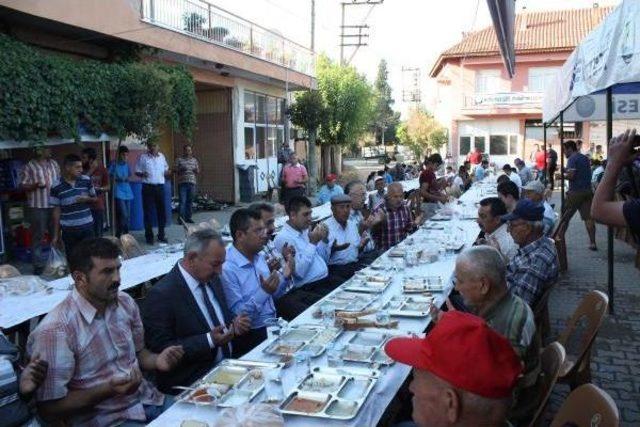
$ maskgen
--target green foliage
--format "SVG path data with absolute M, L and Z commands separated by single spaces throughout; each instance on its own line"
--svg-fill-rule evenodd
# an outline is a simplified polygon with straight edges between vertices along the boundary
M 347 145 L 354 144 L 357 140 L 366 130 L 367 124 L 372 111 L 373 90 L 365 77 L 357 73 L 354 67 L 341 66 L 333 62 L 326 55 L 320 55 L 317 60 L 317 72 L 318 88 L 325 102 L 327 113 L 326 119 L 320 127 L 320 137 L 323 144 L 332 144 Z
M 123 138 L 132 134 L 143 140 L 155 137 L 160 126 L 164 124 L 190 138 L 196 123 L 196 100 L 194 83 L 191 75 L 186 69 L 157 63 L 107 63 L 90 60 L 74 60 L 60 55 L 44 53 L 5 35 L 0 35 L 0 110 L 0 139 L 40 142 L 52 137 L 73 138 L 78 139 L 81 126 L 90 134 L 98 135 L 103 132 Z
M 395 101 L 392 97 L 392 89 L 388 82 L 388 74 L 387 63 L 383 58 L 378 65 L 378 71 L 376 79 L 374 83 L 374 108 L 368 125 L 370 130 L 374 135 L 377 144 L 382 144 L 382 133 L 384 128 L 384 139 L 385 143 L 395 141 L 396 129 L 400 121 L 400 114 L 395 112 L 392 107 Z
M 299 92 L 296 96 L 294 103 L 290 106 L 289 111 L 290 119 L 293 124 L 309 133 L 315 132 L 323 124 L 327 118 L 327 109 L 322 94 L 318 91 L 310 91 Z
M 447 143 L 448 138 L 445 130 L 435 119 L 430 113 L 421 108 L 410 110 L 408 119 L 402 122 L 398 127 L 396 133 L 399 143 L 409 147 L 416 157 L 420 158 L 426 153 L 437 150 Z

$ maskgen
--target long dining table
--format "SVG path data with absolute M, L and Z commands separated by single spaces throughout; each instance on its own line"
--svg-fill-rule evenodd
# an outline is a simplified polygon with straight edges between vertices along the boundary
M 70 291 L 73 281 L 70 275 L 48 282 L 48 289 L 24 295 L 11 295 L 7 294 L 0 298 L 0 328 L 5 329 L 12 328 L 44 315 L 50 311 L 66 297 Z M 175 264 L 182 256 L 181 248 L 172 251 L 165 247 L 150 253 L 134 258 L 123 261 L 121 271 L 121 285 L 120 290 L 129 290 L 144 283 L 167 274 Z M 331 216 L 331 207 L 329 202 L 313 208 L 313 218 L 318 222 Z M 401 181 L 404 191 L 410 191 L 419 187 L 418 179 Z M 275 224 L 280 227 L 286 222 L 286 217 L 278 217 Z
M 381 369 L 381 375 L 362 407 L 354 418 L 348 421 L 344 421 L 295 415 L 284 415 L 286 426 L 373 426 L 377 424 L 387 407 L 410 373 L 410 367 L 396 363 Z M 458 213 L 449 221 L 441 221 L 444 230 L 434 230 L 430 221 L 411 235 L 412 246 L 417 249 L 422 245 L 432 244 L 446 234 L 458 236 L 465 248 L 471 246 L 476 239 L 479 229 L 474 217 L 477 212 L 477 202 L 492 193 L 491 187 L 496 188 L 494 183 L 481 183 L 475 185 L 462 195 L 454 208 Z M 398 268 L 393 274 L 391 283 L 383 293 L 375 295 L 363 293 L 363 298 L 376 298 L 376 304 L 383 304 L 395 296 L 402 295 L 402 285 L 404 277 L 427 276 L 440 276 L 444 284 L 443 292 L 433 293 L 433 304 L 439 307 L 444 303 L 452 288 L 452 275 L 455 265 L 455 254 L 444 254 L 436 262 L 407 267 Z M 150 425 L 155 426 L 179 426 L 184 420 L 195 420 L 214 425 L 221 410 L 213 406 L 196 405 L 184 402 L 177 402 L 166 411 Z M 417 318 L 392 317 L 399 322 L 396 332 L 407 335 L 423 333 L 431 321 L 429 316 Z M 315 318 L 313 314 L 330 294 L 308 309 L 291 322 L 290 326 L 314 324 L 322 326 L 322 319 Z M 244 356 L 240 360 L 267 362 L 277 362 L 279 358 L 266 354 L 263 350 L 271 341 L 266 340 Z M 282 372 L 283 395 L 287 396 L 296 384 L 294 368 L 285 368 Z M 326 353 L 311 360 L 311 368 L 328 366 Z M 344 331 L 338 338 L 337 343 L 347 343 L 354 335 L 356 331 Z M 379 257 L 376 261 L 389 265 L 396 261 L 389 258 L 389 250 Z M 355 365 L 345 361 L 346 370 Z M 404 247 L 408 244 L 406 240 L 398 246 Z M 344 284 L 333 292 L 339 292 Z M 253 401 L 260 401 L 260 395 Z

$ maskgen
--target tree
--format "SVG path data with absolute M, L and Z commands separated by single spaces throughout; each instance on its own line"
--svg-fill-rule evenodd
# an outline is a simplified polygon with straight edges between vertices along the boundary
M 395 102 L 392 96 L 392 89 L 388 82 L 388 74 L 387 63 L 383 58 L 378 65 L 377 76 L 374 85 L 374 100 L 373 113 L 368 125 L 369 129 L 374 135 L 375 140 L 377 144 L 395 141 L 396 127 L 400 121 L 400 114 L 393 111 L 392 106 Z
M 290 107 L 288 111 L 292 124 L 304 130 L 307 134 L 309 142 L 309 148 L 308 163 L 310 179 L 309 182 L 310 191 L 315 193 L 318 176 L 316 152 L 316 141 L 318 128 L 323 124 L 327 116 L 327 111 L 323 96 L 319 91 L 305 91 L 297 94 L 294 102 Z
M 422 108 L 418 108 L 410 110 L 408 119 L 400 124 L 397 130 L 396 135 L 400 143 L 409 147 L 417 158 L 421 158 L 425 153 L 440 149 L 443 145 L 447 143 L 447 136 L 446 131 L 435 119 L 430 113 Z
M 320 127 L 321 143 L 331 145 L 346 145 L 356 143 L 358 138 L 365 132 L 372 109 L 373 90 L 365 77 L 357 72 L 353 67 L 341 66 L 333 62 L 325 55 L 319 55 L 317 62 L 317 72 L 318 88 L 324 100 L 327 110 L 326 118 Z

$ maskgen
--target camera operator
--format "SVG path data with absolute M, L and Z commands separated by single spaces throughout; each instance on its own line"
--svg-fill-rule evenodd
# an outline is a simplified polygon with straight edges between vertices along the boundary
M 626 201 L 614 201 L 614 191 L 619 176 L 624 167 L 632 164 L 639 154 L 636 149 L 640 142 L 640 136 L 636 136 L 636 129 L 629 130 L 613 139 L 609 148 L 607 166 L 601 181 L 594 195 L 591 214 L 595 220 L 601 223 L 614 226 L 628 226 L 635 236 L 640 236 L 640 199 L 630 199 Z

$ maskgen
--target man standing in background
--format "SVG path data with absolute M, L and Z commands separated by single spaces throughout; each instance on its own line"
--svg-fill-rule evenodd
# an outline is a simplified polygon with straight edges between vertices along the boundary
M 144 222 L 146 243 L 150 245 L 154 244 L 152 209 L 155 207 L 155 212 L 157 219 L 158 233 L 157 237 L 159 242 L 167 243 L 165 232 L 166 215 L 165 206 L 165 198 L 164 191 L 165 177 L 169 175 L 170 171 L 164 155 L 160 153 L 156 142 L 151 141 L 147 142 L 148 152 L 144 153 L 139 157 L 135 170 L 135 174 L 142 179 L 142 191 Z
M 179 190 L 179 214 L 181 219 L 188 223 L 195 223 L 192 219 L 192 207 L 194 196 L 196 192 L 197 176 L 200 173 L 198 160 L 193 155 L 193 150 L 191 145 L 188 144 L 183 147 L 183 156 L 176 159 L 175 164 L 175 171 L 177 175 L 177 179 Z
M 44 262 L 42 258 L 42 240 L 46 231 L 52 239 L 54 234 L 52 216 L 53 209 L 49 202 L 51 188 L 60 180 L 60 168 L 56 161 L 52 159 L 50 149 L 43 147 L 35 147 L 34 152 L 34 158 L 27 163 L 22 172 L 21 187 L 27 194 L 27 215 L 32 236 L 32 261 L 35 275 L 42 273 Z
M 92 204 L 91 209 L 93 220 L 95 237 L 102 237 L 104 226 L 104 217 L 106 202 L 105 193 L 110 190 L 109 175 L 107 170 L 97 159 L 97 152 L 93 147 L 88 147 L 82 150 L 81 156 L 83 168 L 83 173 L 90 178 L 98 199 Z

